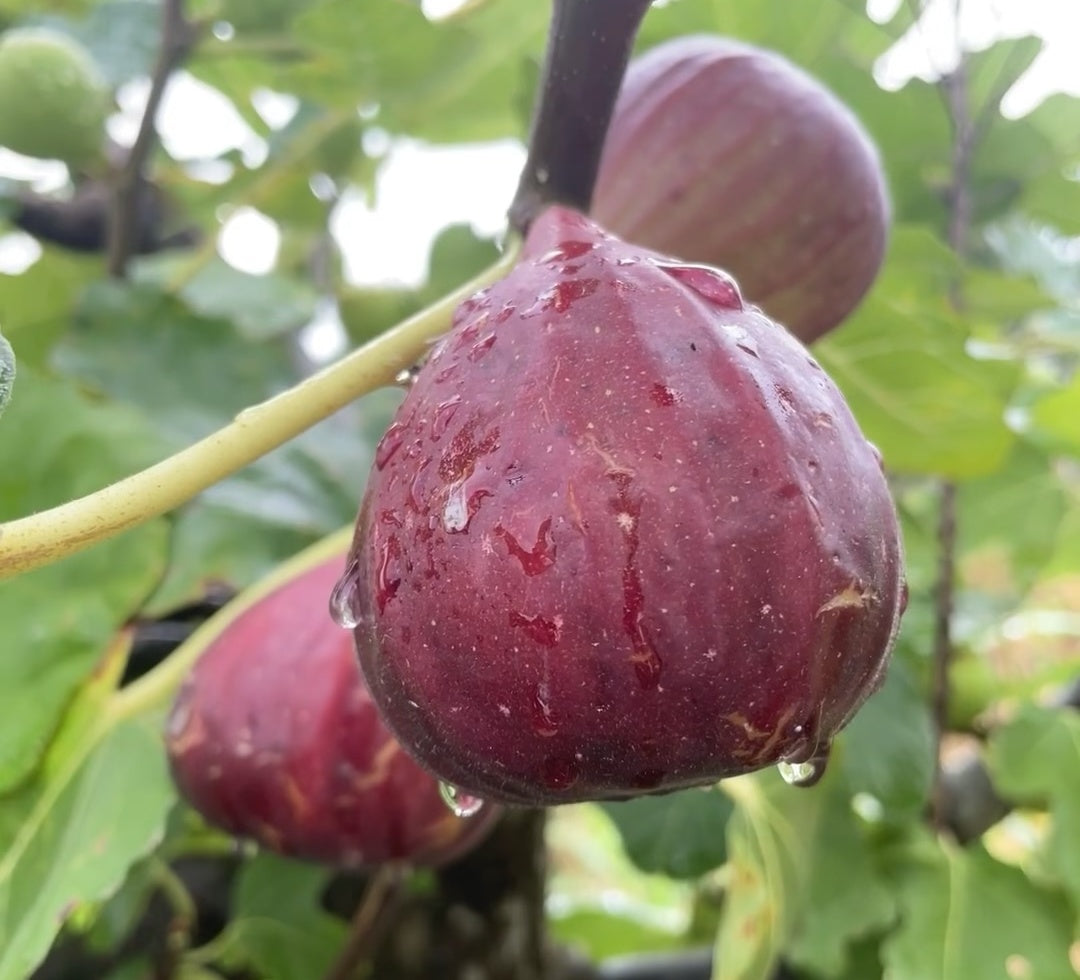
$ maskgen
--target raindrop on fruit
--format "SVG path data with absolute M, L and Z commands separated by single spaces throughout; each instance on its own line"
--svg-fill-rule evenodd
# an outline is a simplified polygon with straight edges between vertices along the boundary
M 329 609 L 331 617 L 343 629 L 353 629 L 358 626 L 362 618 L 359 612 L 359 584 L 358 580 L 359 562 L 355 558 L 349 565 L 332 590 L 329 601 Z
M 440 781 L 439 788 L 440 794 L 444 802 L 454 815 L 461 818 L 468 818 L 478 813 L 485 806 L 485 801 L 481 798 L 470 794 L 449 783 Z

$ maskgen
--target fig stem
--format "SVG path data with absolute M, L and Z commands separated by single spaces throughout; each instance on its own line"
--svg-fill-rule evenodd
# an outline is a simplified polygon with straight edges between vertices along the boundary
M 548 205 L 559 202 L 582 212 L 589 211 L 606 135 L 637 32 L 652 0 L 554 0 L 537 106 L 534 115 L 527 158 L 516 194 L 508 212 L 511 226 L 524 235 L 536 215 Z
M 497 262 L 471 281 L 312 376 L 273 398 L 243 410 L 228 425 L 168 458 L 100 490 L 42 512 L 0 525 L 0 580 L 51 563 L 174 509 L 204 490 L 317 424 L 360 396 L 392 383 L 397 375 L 421 359 L 430 340 L 449 329 L 455 308 L 472 293 L 505 275 L 515 263 L 520 245 L 515 239 Z
M 370 878 L 353 918 L 344 945 L 323 980 L 349 980 L 356 975 L 357 967 L 371 956 L 377 935 L 376 927 L 383 912 L 394 897 L 406 870 L 405 866 L 394 863 L 385 865 L 377 869 Z

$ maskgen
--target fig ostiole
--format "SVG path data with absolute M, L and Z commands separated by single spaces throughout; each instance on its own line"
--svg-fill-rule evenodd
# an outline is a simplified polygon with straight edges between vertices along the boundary
M 719 36 L 691 35 L 665 41 L 632 61 L 623 82 L 605 144 L 591 210 L 598 223 L 628 240 L 683 259 L 723 267 L 738 280 L 748 298 L 808 344 L 840 324 L 855 308 L 874 281 L 884 257 L 891 212 L 882 167 L 876 147 L 853 112 L 817 79 L 775 52 Z
M 498 813 L 496 805 L 475 806 L 465 818 L 444 800 L 439 781 L 411 759 L 387 731 L 360 676 L 350 633 L 333 622 L 325 598 L 344 570 L 348 535 L 341 535 L 294 562 L 284 580 L 252 601 L 237 600 L 239 612 L 223 609 L 220 628 L 211 620 L 205 647 L 175 701 L 165 735 L 174 780 L 186 800 L 212 824 L 287 856 L 341 866 L 372 866 L 396 861 L 437 866 L 462 854 L 486 835 Z
M 714 268 L 685 264 L 613 237 L 576 212 L 555 205 L 535 220 L 518 264 L 505 279 L 467 299 L 421 369 L 380 444 L 359 515 L 349 564 L 336 593 L 353 630 L 363 674 L 389 728 L 426 767 L 466 793 L 509 804 L 549 804 L 621 798 L 703 784 L 782 762 L 801 765 L 792 780 L 808 783 L 824 764 L 831 740 L 882 680 L 905 598 L 901 545 L 895 512 L 878 454 L 864 437 L 837 388 L 798 340 L 742 299 L 734 280 Z

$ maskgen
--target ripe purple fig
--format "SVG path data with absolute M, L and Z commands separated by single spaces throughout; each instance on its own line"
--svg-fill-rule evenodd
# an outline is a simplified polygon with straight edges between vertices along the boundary
M 209 640 L 174 704 L 167 728 L 167 747 L 174 778 L 185 799 L 211 823 L 288 856 L 343 866 L 373 865 L 398 860 L 430 865 L 442 864 L 476 844 L 492 825 L 499 808 L 485 804 L 475 816 L 456 817 L 442 797 L 438 781 L 415 763 L 385 729 L 360 675 L 350 634 L 331 620 L 325 599 L 344 568 L 348 537 L 341 535 L 296 558 L 269 589 L 258 587 L 208 624 Z
M 853 113 L 817 80 L 776 53 L 721 37 L 700 35 L 669 40 L 630 62 L 606 140 L 592 208 L 596 221 L 626 239 L 685 260 L 724 267 L 737 279 L 745 295 L 807 344 L 834 328 L 850 314 L 871 286 L 883 261 L 891 210 L 877 150 Z
M 519 264 L 506 278 L 461 304 L 450 333 L 433 349 L 378 448 L 340 595 L 348 595 L 362 669 L 387 724 L 417 758 L 446 781 L 491 800 L 532 804 L 626 797 L 706 783 L 786 760 L 821 764 L 833 736 L 881 681 L 902 608 L 903 576 L 897 521 L 878 455 L 859 430 L 838 390 L 797 339 L 744 303 L 732 279 L 717 270 L 677 262 L 609 236 L 582 215 L 554 206 L 535 220 Z

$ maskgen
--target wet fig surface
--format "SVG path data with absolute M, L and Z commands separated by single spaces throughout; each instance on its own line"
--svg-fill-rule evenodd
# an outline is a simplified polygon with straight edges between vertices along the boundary
M 663 42 L 631 62 L 620 93 L 606 141 L 591 214 L 606 228 L 630 240 L 686 260 L 721 266 L 738 279 L 746 297 L 808 344 L 843 322 L 872 285 L 882 262 L 891 218 L 882 166 L 875 146 L 852 111 L 818 80 L 775 52 L 715 35 L 691 35 Z
M 904 587 L 897 523 L 878 454 L 862 435 L 837 389 L 797 339 L 741 300 L 735 282 L 717 270 L 675 262 L 607 235 L 580 214 L 555 206 L 537 218 L 515 270 L 459 307 L 452 330 L 433 350 L 380 444 L 360 514 L 348 569 L 336 594 L 354 631 L 363 673 L 388 725 L 417 758 L 448 782 L 493 801 L 546 804 L 630 796 L 705 783 L 786 760 L 821 765 L 832 737 L 881 681 L 902 608 Z
M 442 797 L 438 781 L 413 761 L 387 731 L 361 678 L 350 634 L 331 620 L 325 598 L 344 569 L 346 537 L 334 552 L 301 570 L 237 615 L 209 642 L 176 700 L 167 727 L 167 749 L 174 777 L 183 796 L 212 824 L 290 856 L 342 866 L 369 866 L 395 860 L 434 865 L 452 859 L 479 841 L 491 826 L 499 809 L 487 804 L 472 817 L 456 817 Z

